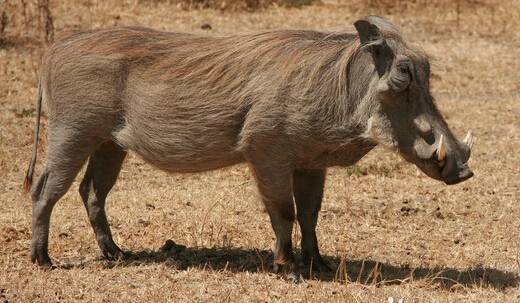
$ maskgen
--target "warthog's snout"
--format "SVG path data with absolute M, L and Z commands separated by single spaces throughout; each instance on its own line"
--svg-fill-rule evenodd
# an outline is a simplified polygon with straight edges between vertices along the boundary
M 445 183 L 449 185 L 457 184 L 470 178 L 474 175 L 467 163 L 461 163 L 457 161 L 449 161 L 449 159 L 447 164 L 442 170 L 441 174 Z
M 467 162 L 470 156 L 472 146 L 475 140 L 470 131 L 468 133 L 461 146 L 458 150 L 455 150 L 449 154 L 447 154 L 446 142 L 443 135 L 441 135 L 435 156 L 441 170 L 441 178 L 446 184 L 451 185 L 459 183 L 468 179 L 474 175 Z

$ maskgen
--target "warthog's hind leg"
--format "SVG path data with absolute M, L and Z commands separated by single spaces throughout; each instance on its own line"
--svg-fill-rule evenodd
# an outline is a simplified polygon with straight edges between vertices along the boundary
M 105 200 L 110 190 L 114 186 L 126 154 L 124 150 L 112 141 L 109 141 L 104 143 L 91 155 L 85 175 L 80 185 L 79 191 L 88 214 L 89 220 L 92 226 L 99 246 L 104 256 L 109 259 L 118 259 L 124 257 L 124 255 L 120 248 L 114 243 L 105 211 Z
M 86 160 L 92 148 L 93 144 L 85 140 L 79 141 L 75 140 L 74 134 L 69 134 L 62 131 L 57 135 L 53 135 L 53 130 L 49 128 L 49 139 L 46 166 L 42 174 L 38 180 L 32 191 L 33 212 L 32 217 L 32 231 L 31 254 L 31 260 L 41 266 L 47 268 L 53 266 L 48 254 L 48 240 L 50 219 L 53 208 L 57 201 L 66 193 L 75 177 Z
M 311 270 L 321 272 L 328 272 L 331 270 L 321 257 L 319 252 L 319 248 L 315 231 L 322 200 L 325 180 L 325 175 L 326 171 L 324 170 L 295 170 L 293 177 L 293 189 L 295 201 L 297 209 L 297 218 L 300 226 L 302 237 L 301 244 L 303 264 L 311 267 Z
M 260 166 L 251 166 L 254 173 L 261 196 L 271 220 L 271 224 L 276 236 L 276 241 L 273 249 L 274 255 L 274 270 L 283 274 L 290 280 L 298 283 L 300 278 L 294 259 L 292 244 L 292 231 L 295 218 L 293 197 L 292 192 L 292 172 L 277 168 L 273 166 L 264 167 Z

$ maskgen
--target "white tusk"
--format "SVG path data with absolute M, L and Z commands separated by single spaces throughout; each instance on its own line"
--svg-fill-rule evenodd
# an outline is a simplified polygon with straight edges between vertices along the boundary
M 464 143 L 469 147 L 470 151 L 475 141 L 475 139 L 472 134 L 469 130 L 464 140 Z
M 444 136 L 441 134 L 439 141 L 439 144 L 437 150 L 438 161 L 442 161 L 445 159 L 446 155 L 446 148 L 444 140 Z

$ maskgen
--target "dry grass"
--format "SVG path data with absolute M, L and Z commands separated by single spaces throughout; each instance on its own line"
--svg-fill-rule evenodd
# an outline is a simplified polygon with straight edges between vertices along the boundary
M 132 301 L 297 301 L 386 302 L 388 297 L 405 298 L 406 302 L 511 302 L 520 300 L 520 234 L 520 187 L 519 178 L 520 156 L 520 91 L 518 50 L 520 45 L 520 6 L 515 2 L 502 1 L 502 6 L 470 5 L 465 0 L 457 17 L 456 8 L 436 5 L 434 0 L 430 6 L 407 5 L 399 14 L 385 14 L 435 58 L 433 88 L 439 104 L 454 132 L 460 136 L 469 128 L 479 137 L 471 162 L 477 176 L 467 182 L 451 188 L 429 179 L 412 166 L 387 151 L 376 149 L 352 169 L 333 168 L 329 171 L 325 199 L 318 229 L 323 254 L 338 270 L 334 276 L 315 276 L 303 285 L 292 285 L 268 272 L 273 233 L 246 167 L 240 166 L 201 174 L 171 175 L 155 170 L 133 155 L 127 159 L 119 181 L 109 198 L 108 211 L 116 242 L 134 253 L 131 260 L 117 263 L 98 260 L 99 251 L 77 191 L 78 182 L 58 204 L 53 214 L 49 251 L 62 268 L 47 272 L 34 267 L 29 261 L 31 202 L 20 192 L 24 171 L 30 156 L 38 59 L 43 49 L 40 39 L 13 39 L 0 50 L 0 271 L 0 302 L 63 301 L 127 302 Z M 256 12 L 226 12 L 211 10 L 184 10 L 169 1 L 74 1 L 54 0 L 52 11 L 58 35 L 66 30 L 135 24 L 176 31 L 200 31 L 203 23 L 211 24 L 213 34 L 272 28 L 307 28 L 333 30 L 352 30 L 352 22 L 366 13 L 393 12 L 383 8 L 369 8 L 343 2 L 294 9 L 274 7 Z M 161 247 L 168 238 L 188 247 L 182 251 L 161 251 Z M 39 155 L 44 155 L 45 143 L 43 139 Z
M 202 9 L 209 8 L 230 11 L 245 10 L 252 11 L 260 9 L 264 9 L 270 6 L 299 7 L 312 4 L 315 0 L 176 0 L 178 7 L 189 10 L 190 9 Z M 144 0 L 150 2 L 165 1 L 163 0 Z
M 0 3 L 0 47 L 4 48 L 12 45 L 16 43 L 23 43 L 29 40 L 35 41 L 42 40 L 48 43 L 54 40 L 54 27 L 53 18 L 51 10 L 51 0 L 2 0 Z

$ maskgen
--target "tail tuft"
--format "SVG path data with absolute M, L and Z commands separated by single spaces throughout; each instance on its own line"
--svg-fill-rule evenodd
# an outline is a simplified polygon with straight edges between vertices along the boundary
M 24 193 L 26 193 L 26 194 L 31 190 L 32 184 L 32 173 L 30 176 L 28 171 L 27 174 L 25 177 L 25 179 L 23 185 Z
M 32 154 L 28 169 L 25 178 L 23 186 L 24 192 L 27 193 L 31 190 L 33 178 L 34 169 L 37 157 L 37 149 L 39 133 L 41 113 L 42 93 L 41 83 L 39 83 L 38 88 L 38 92 L 36 102 L 36 117 L 34 133 L 34 140 L 32 150 Z

